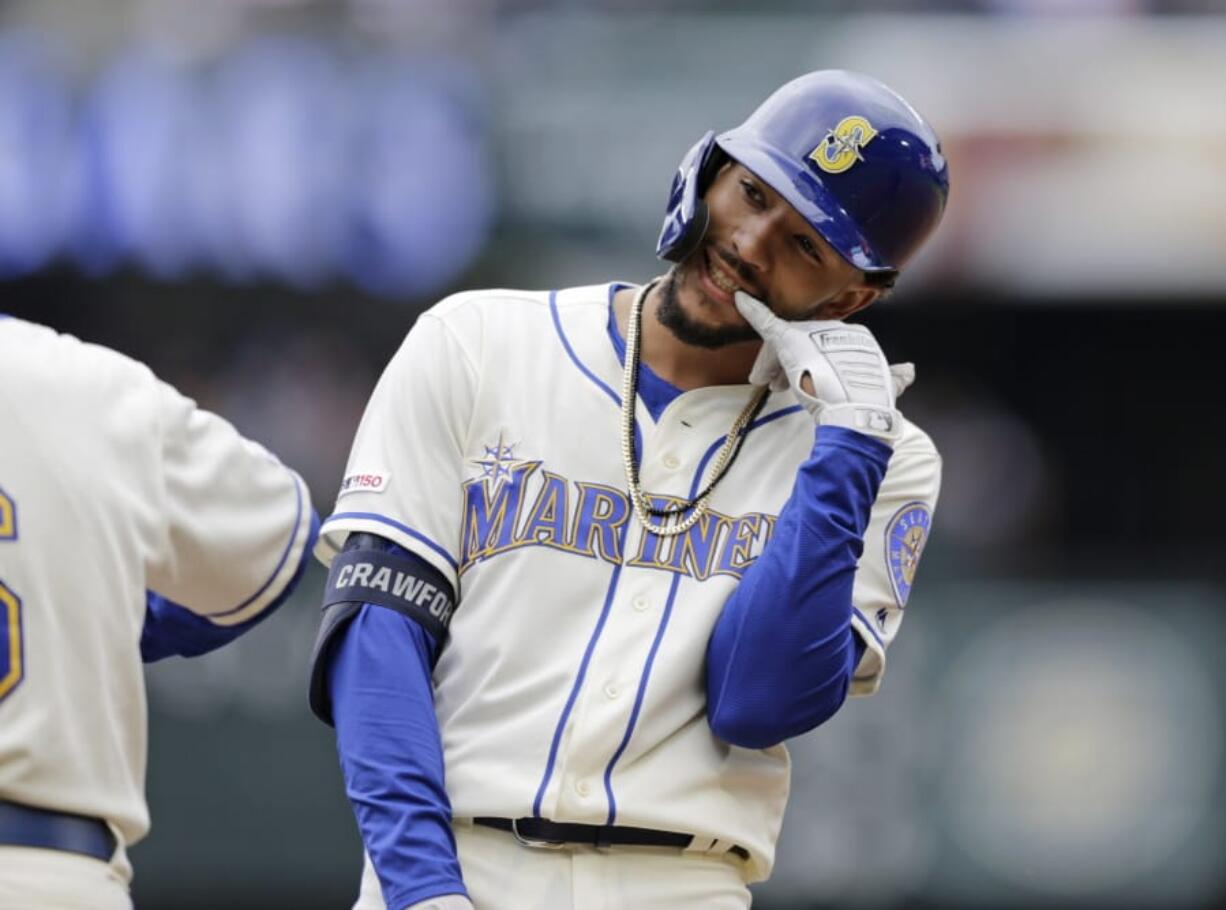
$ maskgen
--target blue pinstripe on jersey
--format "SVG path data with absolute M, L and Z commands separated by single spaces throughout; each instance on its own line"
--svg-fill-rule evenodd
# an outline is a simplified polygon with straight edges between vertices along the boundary
M 533 815 L 540 817 L 543 800 L 554 769 L 561 737 L 585 678 L 592 654 L 604 628 L 620 577 L 621 566 L 616 566 L 612 572 L 604 603 L 586 648 L 577 674 L 554 731 L 545 769 L 533 803 Z M 646 661 L 625 735 L 606 768 L 604 782 L 609 807 L 608 824 L 613 824 L 616 818 L 616 802 L 611 781 L 613 770 L 633 735 L 656 653 L 668 624 L 680 577 L 674 577 L 662 617 Z M 555 329 L 565 350 L 578 369 L 620 408 L 621 398 L 579 359 L 567 337 L 559 316 L 556 290 L 550 293 L 550 307 Z M 694 495 L 709 460 L 723 443 L 722 436 L 711 444 L 701 460 L 691 485 L 690 496 Z M 802 409 L 797 405 L 779 410 L 754 421 L 746 432 Z M 636 421 L 636 448 L 641 456 L 641 437 Z M 613 295 L 621 285 L 612 284 L 609 290 L 610 307 Z M 627 524 L 622 530 L 621 550 L 624 554 Z
M 533 802 L 533 815 L 540 817 L 542 802 L 554 769 L 561 737 L 585 678 L 592 654 L 604 628 L 618 584 L 622 566 L 619 564 L 613 568 L 603 605 L 583 655 L 572 687 L 555 728 L 542 778 Z M 556 332 L 566 352 L 580 372 L 608 396 L 617 407 L 621 407 L 621 398 L 579 359 L 569 341 L 562 326 L 556 303 L 557 290 L 550 292 L 550 308 Z M 629 521 L 622 527 L 619 537 L 619 552 L 625 554 L 625 542 L 629 525 Z M 641 453 L 641 438 L 636 421 L 636 447 Z M 611 285 L 609 293 L 611 299 L 617 285 Z
M 606 824 L 613 825 L 616 819 L 616 800 L 612 785 L 612 775 L 616 765 L 629 743 L 635 729 L 655 658 L 670 620 L 681 576 L 676 574 L 673 579 L 658 628 L 641 674 L 635 700 L 625 733 L 620 744 L 607 765 L 604 776 L 604 783 L 609 809 Z M 702 480 L 709 460 L 724 442 L 727 436 L 721 436 L 711 444 L 701 460 L 693 477 L 689 493 L 690 498 L 694 497 Z M 761 426 L 802 410 L 799 405 L 793 405 L 759 418 L 749 425 L 747 434 Z
M 276 565 L 269 577 L 259 589 L 244 601 L 232 609 L 212 615 L 214 619 L 223 618 L 240 612 L 264 594 L 280 574 L 299 535 L 303 508 L 302 484 L 291 474 L 296 496 L 296 513 L 290 536 Z M 312 511 L 310 526 L 307 542 L 304 548 L 304 557 L 309 554 L 319 527 L 318 516 Z
M 578 694 L 582 687 L 595 646 L 600 637 L 608 617 L 620 577 L 622 564 L 613 568 L 604 602 L 595 627 L 586 648 L 577 674 L 553 735 L 545 769 L 533 803 L 533 816 L 541 817 L 541 805 L 553 771 L 562 734 Z M 624 555 L 625 549 L 625 539 L 631 522 L 626 522 L 621 531 L 619 549 Z

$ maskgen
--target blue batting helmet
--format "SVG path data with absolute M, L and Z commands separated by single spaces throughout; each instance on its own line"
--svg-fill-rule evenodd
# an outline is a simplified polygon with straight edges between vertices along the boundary
M 948 169 L 934 131 L 902 97 L 878 81 L 854 72 L 832 70 L 809 73 L 780 87 L 742 125 L 719 135 L 709 132 L 686 154 L 671 188 L 665 220 L 657 246 L 658 257 L 680 262 L 701 243 L 709 219 L 702 196 L 717 170 L 729 157 L 742 164 L 787 200 L 849 263 L 866 272 L 895 273 L 916 251 L 940 221 L 948 193 Z

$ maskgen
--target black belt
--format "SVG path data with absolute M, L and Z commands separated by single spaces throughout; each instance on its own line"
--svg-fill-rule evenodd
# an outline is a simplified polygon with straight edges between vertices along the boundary
M 0 845 L 54 849 L 87 855 L 108 863 L 115 851 L 116 840 L 108 826 L 100 819 L 36 808 L 0 800 Z
M 548 847 L 576 844 L 601 848 L 615 845 L 628 846 L 659 846 L 686 849 L 693 843 L 694 836 L 687 834 L 626 826 L 603 826 L 573 823 L 561 823 L 541 818 L 527 817 L 516 819 L 478 817 L 473 820 L 475 824 L 510 832 L 522 843 L 529 846 Z M 727 851 L 745 860 L 749 859 L 748 850 L 735 844 Z

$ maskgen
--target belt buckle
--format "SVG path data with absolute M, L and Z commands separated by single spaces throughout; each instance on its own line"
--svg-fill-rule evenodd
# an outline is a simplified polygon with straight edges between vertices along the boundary
M 521 834 L 518 828 L 518 823 L 519 819 L 511 818 L 511 830 L 516 840 L 522 845 L 530 848 L 539 849 L 562 849 L 565 845 L 565 841 L 553 841 L 529 838 Z

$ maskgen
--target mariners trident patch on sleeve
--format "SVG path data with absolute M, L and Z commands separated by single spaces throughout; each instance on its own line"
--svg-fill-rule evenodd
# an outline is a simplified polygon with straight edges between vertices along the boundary
M 922 501 L 904 505 L 891 520 L 886 533 L 886 560 L 895 597 L 900 607 L 905 607 L 911 591 L 916 571 L 930 529 L 931 511 Z

